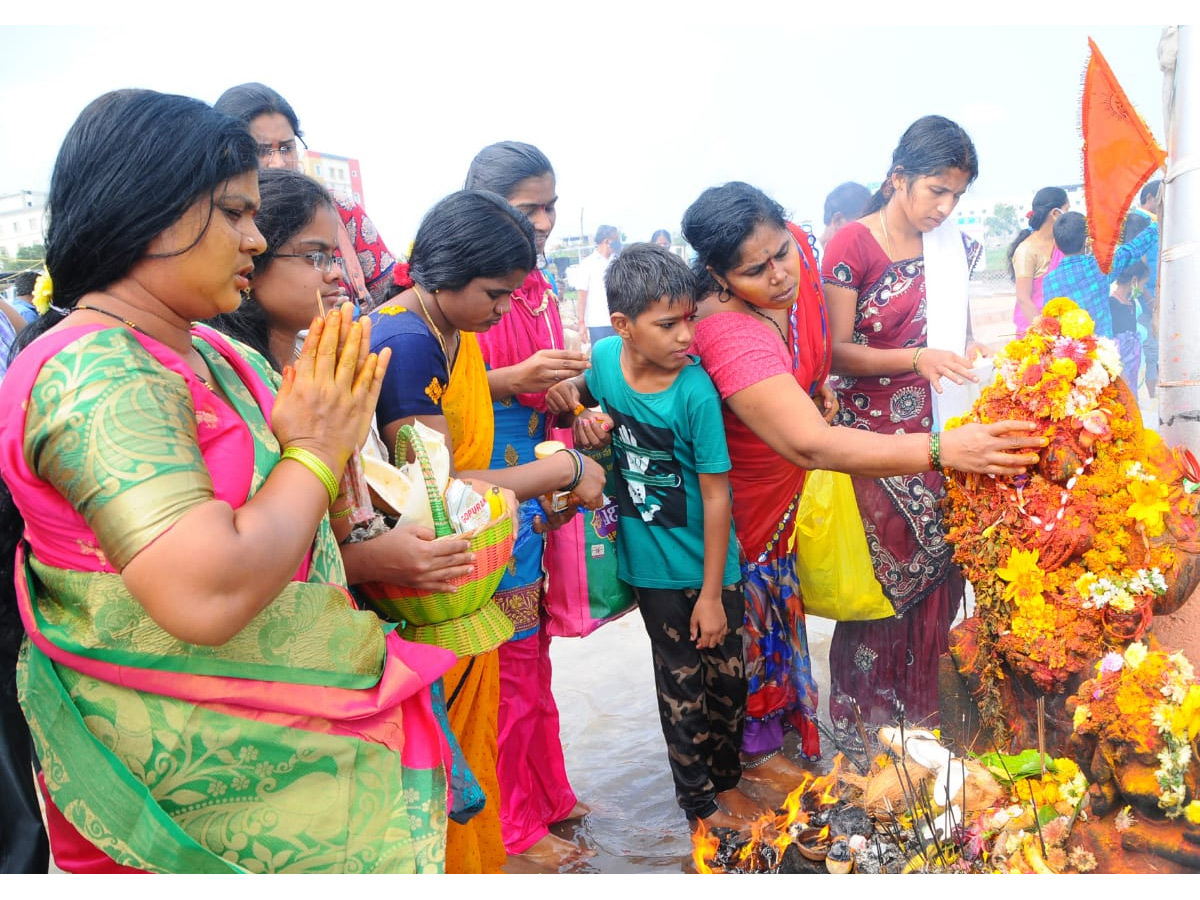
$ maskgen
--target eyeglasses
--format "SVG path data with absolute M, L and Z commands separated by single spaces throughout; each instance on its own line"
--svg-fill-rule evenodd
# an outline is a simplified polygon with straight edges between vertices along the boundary
M 303 253 L 278 253 L 272 254 L 277 258 L 303 258 L 309 260 L 317 271 L 327 274 L 333 271 L 336 265 L 345 276 L 346 271 L 344 259 L 341 255 L 328 253 L 323 251 L 311 251 Z
M 278 153 L 283 161 L 291 161 L 296 159 L 298 152 L 297 140 L 307 150 L 307 146 L 301 138 L 298 137 L 280 142 L 277 145 L 263 144 L 257 144 L 257 154 L 260 161 L 269 161 L 274 154 Z

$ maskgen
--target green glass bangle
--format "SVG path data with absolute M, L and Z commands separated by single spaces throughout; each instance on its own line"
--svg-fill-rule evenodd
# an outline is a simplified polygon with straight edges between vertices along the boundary
M 932 432 L 930 435 L 929 447 L 928 451 L 930 466 L 931 470 L 940 470 L 942 466 L 940 455 L 940 432 Z
M 354 510 L 354 509 L 351 505 L 340 510 L 329 514 L 331 520 L 336 520 L 350 516 Z
M 311 471 L 321 482 L 328 492 L 330 505 L 337 501 L 339 489 L 338 482 L 329 466 L 322 460 L 311 452 L 299 447 L 288 446 L 281 455 L 281 460 L 290 459 L 302 465 Z

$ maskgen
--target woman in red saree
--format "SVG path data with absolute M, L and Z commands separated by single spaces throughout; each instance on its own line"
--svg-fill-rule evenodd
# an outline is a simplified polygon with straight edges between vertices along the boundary
M 264 241 L 253 220 L 258 203 L 256 147 L 242 125 L 195 100 L 146 91 L 105 94 L 84 110 L 64 141 L 51 183 L 47 265 L 55 280 L 54 304 L 35 324 L 0 389 L 0 467 L 6 486 L 0 531 L 26 634 L 18 674 L 20 699 L 41 759 L 54 861 L 66 871 L 239 872 L 439 872 L 443 865 L 446 815 L 445 745 L 430 706 L 429 684 L 454 662 L 447 651 L 407 644 L 350 601 L 327 515 L 344 463 L 369 426 L 388 354 L 368 354 L 369 326 L 350 323 L 349 306 L 312 321 L 306 346 L 280 379 L 260 357 L 191 322 L 236 308 Z
M 884 185 L 868 205 L 862 218 L 838 232 L 825 250 L 822 266 L 833 337 L 833 370 L 840 375 L 838 425 L 888 435 L 927 435 L 950 416 L 964 413 L 966 408 L 945 409 L 964 380 L 973 379 L 971 358 L 975 356 L 967 304 L 967 280 L 982 248 L 959 231 L 950 214 L 978 171 L 974 147 L 963 130 L 948 119 L 930 115 L 913 123 L 901 139 Z M 938 664 L 948 647 L 949 625 L 964 597 L 964 582 L 942 528 L 943 475 L 936 470 L 890 477 L 853 479 L 876 577 L 895 611 L 894 618 L 837 624 L 830 651 L 831 683 L 830 713 L 839 742 L 859 743 L 855 704 L 867 725 L 878 726 L 900 720 L 931 729 L 939 723 Z
M 788 790 L 803 774 L 781 751 L 786 730 L 798 731 L 805 756 L 820 754 L 816 731 L 817 697 L 808 654 L 803 607 L 796 580 L 794 559 L 786 550 L 806 469 L 823 468 L 871 476 L 921 472 L 930 467 L 930 435 L 882 436 L 856 430 L 831 428 L 824 417 L 834 414 L 831 391 L 822 384 L 829 363 L 823 301 L 810 248 L 790 231 L 781 206 L 745 182 L 735 182 L 705 190 L 683 216 L 684 237 L 696 251 L 698 271 L 714 282 L 714 291 L 701 305 L 694 346 L 723 399 L 725 425 L 732 464 L 733 516 L 742 551 L 747 600 L 746 657 L 750 694 L 743 751 L 746 778 L 762 778 Z M 1020 450 L 1041 445 L 1026 423 L 1007 422 L 955 429 L 941 437 L 942 463 L 969 471 L 1016 473 L 1038 458 Z

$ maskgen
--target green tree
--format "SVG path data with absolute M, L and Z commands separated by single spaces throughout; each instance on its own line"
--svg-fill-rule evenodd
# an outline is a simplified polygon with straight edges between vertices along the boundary
M 25 247 L 19 248 L 16 255 L 16 259 L 20 260 L 43 261 L 45 256 L 45 248 L 43 244 L 35 244 Z
M 989 236 L 993 241 L 1002 242 L 1012 237 L 1020 230 L 1020 226 L 1015 207 L 1011 204 L 1003 203 L 997 203 L 993 210 L 993 214 L 986 219 L 985 226 Z

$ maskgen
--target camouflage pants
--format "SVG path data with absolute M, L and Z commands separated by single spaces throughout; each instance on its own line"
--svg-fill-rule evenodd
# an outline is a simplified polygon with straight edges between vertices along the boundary
M 722 643 L 714 648 L 699 650 L 690 638 L 690 621 L 698 590 L 635 588 L 641 614 L 651 642 L 660 716 L 678 802 L 689 819 L 710 817 L 717 809 L 716 795 L 736 786 L 741 777 L 740 750 L 744 725 L 747 691 L 742 644 L 745 607 L 740 585 L 722 590 L 722 603 L 730 630 Z

